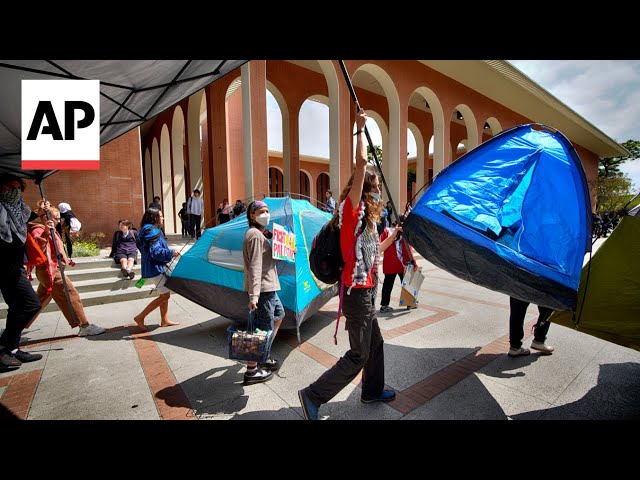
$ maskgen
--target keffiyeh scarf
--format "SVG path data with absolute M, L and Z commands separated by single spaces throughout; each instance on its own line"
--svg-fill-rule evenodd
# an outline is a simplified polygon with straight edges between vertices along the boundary
M 352 287 L 357 284 L 362 285 L 366 284 L 367 277 L 372 268 L 375 268 L 373 293 L 374 299 L 376 294 L 378 282 L 377 277 L 377 260 L 379 253 L 379 239 L 375 224 L 369 224 L 357 238 L 355 246 L 355 264 L 353 274 L 353 281 L 346 293 L 349 294 Z M 354 238 L 363 226 L 365 210 L 365 204 L 362 200 L 358 207 L 358 220 L 355 227 L 354 234 Z M 342 227 L 342 218 L 345 200 L 340 204 L 339 211 L 339 226 Z
M 12 231 L 19 238 L 22 243 L 26 242 L 27 226 L 27 222 L 31 214 L 31 210 L 22 197 L 19 189 L 15 189 L 5 192 L 0 192 L 0 238 L 7 243 L 12 243 Z

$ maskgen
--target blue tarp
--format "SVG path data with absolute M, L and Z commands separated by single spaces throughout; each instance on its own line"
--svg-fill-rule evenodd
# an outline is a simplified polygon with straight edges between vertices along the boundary
M 405 231 L 410 242 L 426 259 L 461 278 L 530 302 L 558 309 L 574 309 L 584 256 L 591 248 L 591 206 L 585 174 L 577 153 L 566 137 L 554 129 L 538 124 L 519 125 L 501 133 L 472 150 L 442 171 L 418 201 L 405 222 Z
M 242 321 L 247 319 L 248 295 L 243 290 L 244 270 L 242 252 L 242 242 L 248 227 L 246 213 L 231 221 L 207 230 L 191 249 L 186 252 L 177 264 L 167 282 L 169 288 L 203 306 L 226 317 Z M 326 285 L 315 278 L 310 270 L 308 256 L 314 236 L 332 216 L 314 207 L 306 200 L 268 197 L 264 199 L 270 211 L 271 221 L 267 228 L 272 231 L 274 222 L 287 227 L 296 235 L 296 262 L 277 261 L 277 268 L 281 289 L 278 293 L 287 314 L 281 328 L 299 327 L 301 323 L 312 315 L 337 293 L 336 285 Z

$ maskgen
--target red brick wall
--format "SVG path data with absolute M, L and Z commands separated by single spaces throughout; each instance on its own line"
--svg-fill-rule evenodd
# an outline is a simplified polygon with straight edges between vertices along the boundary
M 44 180 L 43 184 L 46 197 L 51 203 L 56 205 L 61 202 L 69 203 L 72 209 L 82 223 L 82 230 L 86 232 L 102 232 L 106 234 L 109 241 L 113 233 L 118 227 L 118 220 L 123 218 L 130 219 L 137 227 L 143 215 L 141 152 L 138 129 L 136 128 L 104 145 L 100 148 L 100 169 L 96 171 L 59 171 Z M 40 198 L 39 186 L 29 181 L 23 197 L 33 209 Z

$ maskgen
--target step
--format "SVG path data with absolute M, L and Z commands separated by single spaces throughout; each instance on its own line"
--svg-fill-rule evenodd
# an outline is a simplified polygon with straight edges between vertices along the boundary
M 108 291 L 114 293 L 123 292 L 129 289 L 137 289 L 135 286 L 136 282 L 140 279 L 140 275 L 137 271 L 136 277 L 132 280 L 126 279 L 119 275 L 118 278 L 99 278 L 77 281 L 72 278 L 73 285 L 80 294 L 97 291 Z
M 96 257 L 74 257 L 73 260 L 75 263 L 74 267 L 67 266 L 67 271 L 76 270 L 93 269 L 97 268 L 106 267 L 116 267 L 116 264 L 112 258 Z M 141 263 L 140 255 L 138 255 L 137 260 L 137 264 Z
M 76 270 L 75 267 L 67 267 L 65 270 L 65 275 L 69 277 L 74 283 L 89 280 L 95 280 L 107 278 L 114 280 L 118 278 L 123 278 L 120 268 L 112 264 L 110 267 L 91 268 Z M 134 266 L 133 270 L 136 274 L 136 277 L 140 278 L 141 271 L 141 267 L 140 264 Z
M 94 291 L 90 291 L 85 293 L 81 293 L 81 300 L 84 307 L 141 299 L 146 298 L 151 298 L 159 295 L 158 290 L 153 290 L 153 285 L 146 285 L 139 289 L 133 285 L 125 290 L 110 291 L 106 290 Z M 43 312 L 59 311 L 58 305 L 52 300 Z M 0 304 L 0 318 L 6 318 L 8 307 L 4 302 Z

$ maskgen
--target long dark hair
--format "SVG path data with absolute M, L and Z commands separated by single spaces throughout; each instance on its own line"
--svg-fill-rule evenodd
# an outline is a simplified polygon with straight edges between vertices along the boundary
M 156 226 L 160 226 L 160 210 L 153 208 L 148 208 L 145 212 L 142 218 L 141 223 L 141 229 L 145 224 L 150 224 Z
M 373 197 L 368 194 L 371 190 L 374 179 L 378 176 L 375 167 L 370 165 L 366 168 L 361 198 L 365 203 L 365 214 L 364 216 L 365 224 L 369 226 L 373 223 L 373 229 L 380 220 L 382 211 L 382 205 L 378 202 L 374 202 Z M 338 205 L 344 201 L 350 193 L 355 175 L 355 170 L 351 175 L 340 196 Z M 338 224 L 338 218 L 339 208 L 336 208 L 331 224 L 333 228 L 337 228 Z M 357 205 L 352 206 L 357 209 Z

